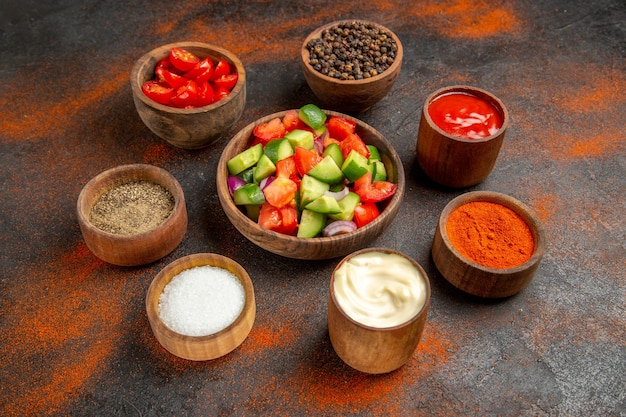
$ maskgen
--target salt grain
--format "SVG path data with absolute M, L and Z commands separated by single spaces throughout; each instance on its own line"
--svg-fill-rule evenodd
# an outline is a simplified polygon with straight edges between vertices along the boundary
M 202 336 L 216 333 L 230 325 L 242 312 L 245 300 L 245 291 L 239 279 L 229 271 L 223 268 L 211 266 L 197 266 L 183 271 L 174 277 L 165 287 L 159 298 L 159 316 L 168 327 L 181 334 L 192 336 Z

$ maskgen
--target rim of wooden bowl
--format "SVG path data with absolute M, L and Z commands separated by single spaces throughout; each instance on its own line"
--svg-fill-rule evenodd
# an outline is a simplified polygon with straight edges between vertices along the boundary
M 490 141 L 496 138 L 508 129 L 510 121 L 509 113 L 504 103 L 496 96 L 492 93 L 481 88 L 468 85 L 459 84 L 440 88 L 429 95 L 425 100 L 422 110 L 423 116 L 432 129 L 433 129 L 441 135 L 451 140 L 463 142 L 477 143 Z M 489 136 L 475 139 L 465 138 L 449 134 L 439 127 L 432 119 L 428 111 L 429 105 L 438 97 L 445 94 L 457 92 L 473 95 L 490 103 L 499 111 L 502 117 L 502 124 L 496 132 Z
M 401 252 L 389 248 L 379 247 L 372 247 L 358 250 L 347 255 L 340 261 L 332 271 L 329 287 L 329 296 L 337 309 L 344 318 L 359 327 L 375 332 L 392 332 L 401 328 L 407 327 L 420 318 L 429 309 L 431 294 L 431 288 L 430 281 L 426 272 L 420 264 L 413 258 Z M 346 262 L 357 255 L 371 252 L 381 252 L 387 254 L 392 254 L 400 256 L 408 260 L 418 270 L 425 282 L 427 292 L 424 304 L 420 310 L 416 314 L 406 321 L 400 324 L 394 326 L 384 327 L 376 327 L 361 323 L 355 320 L 346 313 L 341 307 L 335 296 L 334 284 L 336 271 Z
M 233 53 L 226 49 L 209 43 L 190 41 L 181 41 L 160 46 L 146 53 L 136 61 L 131 71 L 130 82 L 133 94 L 146 105 L 160 110 L 176 114 L 187 114 L 204 113 L 225 105 L 234 99 L 244 88 L 246 81 L 246 73 L 245 68 L 241 60 Z M 202 59 L 209 56 L 214 59 L 225 59 L 232 65 L 236 67 L 238 75 L 238 80 L 228 96 L 216 102 L 206 106 L 188 109 L 173 107 L 161 104 L 147 97 L 143 92 L 141 87 L 144 82 L 154 78 L 154 70 L 158 61 L 168 56 L 170 51 L 174 47 L 181 47 L 195 54 Z
M 227 181 L 228 172 L 227 163 L 229 159 L 247 148 L 254 127 L 277 117 L 282 117 L 290 110 L 286 110 L 265 116 L 251 123 L 238 132 L 228 144 L 223 151 L 218 164 L 216 179 L 218 195 L 222 208 L 235 228 L 247 238 L 258 246 L 273 253 L 292 259 L 316 260 L 337 258 L 357 249 L 346 246 L 346 251 L 340 251 L 331 256 L 320 256 L 319 253 L 323 251 L 324 246 L 331 244 L 336 245 L 346 242 L 354 242 L 355 238 L 366 235 L 370 231 L 374 229 L 381 229 L 369 241 L 362 243 L 361 248 L 380 235 L 393 220 L 401 204 L 405 189 L 405 174 L 401 159 L 390 142 L 378 131 L 364 122 L 346 114 L 328 110 L 321 110 L 329 117 L 334 115 L 344 117 L 357 123 L 357 131 L 369 131 L 368 135 L 374 135 L 380 143 L 384 144 L 386 149 L 379 149 L 381 155 L 386 161 L 387 171 L 397 174 L 397 178 L 390 180 L 397 185 L 396 193 L 386 202 L 380 214 L 375 220 L 351 233 L 328 237 L 300 238 L 264 229 L 245 215 L 235 204 L 228 190 Z M 245 233 L 244 228 L 254 231 L 254 236 L 266 236 L 274 241 L 284 242 L 283 248 L 298 248 L 304 241 L 309 245 L 306 250 L 300 248 L 297 253 L 282 253 L 263 246 Z M 395 165 L 395 170 L 390 169 L 389 163 Z M 243 223 L 244 227 L 240 226 L 237 222 Z M 367 144 L 367 139 L 363 138 Z
M 146 293 L 146 310 L 149 322 L 155 337 L 162 346 L 172 354 L 185 359 L 197 361 L 212 360 L 226 355 L 234 350 L 243 343 L 251 331 L 256 315 L 256 304 L 253 283 L 248 273 L 239 263 L 228 257 L 214 253 L 197 253 L 182 257 L 165 266 L 153 279 Z M 198 266 L 214 266 L 226 269 L 235 275 L 244 287 L 245 295 L 244 307 L 238 317 L 227 327 L 215 333 L 201 336 L 191 336 L 178 333 L 167 326 L 161 319 L 158 312 L 158 303 L 160 295 L 167 284 L 177 275 L 183 271 Z
M 187 217 L 184 193 L 182 188 L 174 176 L 162 168 L 146 164 L 125 164 L 108 169 L 94 176 L 83 188 L 78 196 L 76 209 L 78 221 L 85 240 L 93 253 L 107 262 L 123 266 L 134 266 L 150 263 L 164 257 L 157 254 L 151 257 L 147 261 L 138 263 L 122 263 L 114 262 L 98 248 L 92 246 L 92 239 L 88 236 L 97 236 L 96 240 L 111 242 L 131 248 L 136 247 L 139 251 L 141 246 L 132 246 L 137 242 L 146 241 L 153 237 L 162 235 L 166 229 L 176 232 L 168 237 L 174 240 L 170 242 L 156 241 L 151 246 L 157 245 L 161 248 L 171 247 L 170 253 L 182 241 L 187 228 Z M 142 180 L 147 180 L 165 187 L 172 195 L 174 199 L 174 206 L 169 216 L 157 228 L 140 233 L 128 235 L 121 235 L 108 232 L 97 227 L 90 222 L 89 216 L 95 202 L 105 193 L 115 187 L 131 182 Z
M 381 24 L 372 21 L 360 19 L 343 19 L 326 24 L 317 28 L 306 37 L 301 48 L 301 60 L 305 67 L 309 69 L 311 73 L 328 82 L 343 85 L 360 85 L 374 82 L 387 77 L 394 72 L 401 66 L 403 58 L 403 46 L 398 36 L 391 30 L 387 27 Z M 340 80 L 323 74 L 315 70 L 309 63 L 310 54 L 307 48 L 309 41 L 316 38 L 320 38 L 321 34 L 324 30 L 338 26 L 339 24 L 357 22 L 373 26 L 385 31 L 391 36 L 397 45 L 398 49 L 394 61 L 391 66 L 384 71 L 376 76 L 360 80 Z

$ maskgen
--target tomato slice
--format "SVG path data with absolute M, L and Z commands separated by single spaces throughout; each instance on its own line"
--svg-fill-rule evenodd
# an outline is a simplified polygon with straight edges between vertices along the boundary
M 382 201 L 392 196 L 395 192 L 397 188 L 396 184 L 386 181 L 377 181 L 372 184 L 372 177 L 371 172 L 368 172 L 354 182 L 354 192 L 359 195 L 362 203 L 373 203 Z
M 356 126 L 356 122 L 345 118 L 340 116 L 331 116 L 327 123 L 327 127 L 330 137 L 331 137 L 340 141 L 344 140 L 348 135 L 355 133 Z
M 196 107 L 202 107 L 213 103 L 215 94 L 214 93 L 213 88 L 208 81 L 204 81 L 199 83 L 196 82 L 197 88 L 197 98 Z
M 290 132 L 296 129 L 310 130 L 306 124 L 299 118 L 299 114 L 298 110 L 292 109 L 287 111 L 283 118 L 283 123 L 287 132 Z
M 194 68 L 184 74 L 185 78 L 193 80 L 198 84 L 204 81 L 208 81 L 213 75 L 214 71 L 214 64 L 211 58 L 207 57 L 196 64 Z
M 282 159 L 276 162 L 276 177 L 282 177 L 291 179 L 297 186 L 298 190 L 300 188 L 301 178 L 298 173 L 295 162 L 295 158 L 292 154 L 291 156 Z
M 155 70 L 155 73 L 159 81 L 163 82 L 175 89 L 179 88 L 186 84 L 188 80 L 184 76 L 176 74 L 176 73 L 169 70 L 162 66 L 158 66 Z
M 375 203 L 365 203 L 359 205 L 355 207 L 353 220 L 356 224 L 358 228 L 360 228 L 366 225 L 378 217 L 380 213 Z
M 279 208 L 293 203 L 298 186 L 291 179 L 284 177 L 277 177 L 263 189 L 266 201 L 273 206 Z
M 226 97 L 230 94 L 230 91 L 221 87 L 215 86 L 213 83 L 214 89 L 214 102 L 216 102 Z
M 323 159 L 315 150 L 309 150 L 302 147 L 296 146 L 294 156 L 296 168 L 301 177 L 306 174 L 316 165 Z
M 258 224 L 265 229 L 274 231 L 280 233 L 291 235 L 294 235 L 297 229 L 297 212 L 293 206 L 286 206 L 282 208 L 277 208 L 266 202 L 261 207 L 259 214 Z
M 178 47 L 175 47 L 170 50 L 169 58 L 173 66 L 182 71 L 185 72 L 192 70 L 200 61 L 199 58 L 192 53 L 182 48 Z
M 340 146 L 344 159 L 348 157 L 349 153 L 353 150 L 356 150 L 360 154 L 369 159 L 370 154 L 369 150 L 364 142 L 357 133 L 352 133 L 347 136 L 340 142 Z
M 218 86 L 226 89 L 229 91 L 233 89 L 233 88 L 236 84 L 238 80 L 238 75 L 237 73 L 234 73 L 225 75 L 213 80 L 214 84 Z
M 271 140 L 284 137 L 285 133 L 285 128 L 280 118 L 275 118 L 267 122 L 260 124 L 255 127 L 253 132 L 253 136 L 260 141 L 264 145 Z
M 190 108 L 195 107 L 198 100 L 198 88 L 196 84 L 193 80 L 188 80 L 185 85 L 177 89 L 175 95 L 171 99 L 172 104 L 176 107 L 183 108 Z
M 142 85 L 142 90 L 147 97 L 153 100 L 158 103 L 166 105 L 170 105 L 170 100 L 173 95 L 175 91 L 173 88 L 160 82 L 156 80 L 149 80 Z
M 231 72 L 230 64 L 226 60 L 222 59 L 220 60 L 219 60 L 215 67 L 214 73 L 212 79 L 214 80 L 226 75 L 230 74 Z

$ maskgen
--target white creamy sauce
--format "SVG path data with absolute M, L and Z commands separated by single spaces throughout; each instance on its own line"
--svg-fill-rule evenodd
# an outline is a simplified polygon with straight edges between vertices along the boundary
M 399 255 L 380 252 L 366 252 L 355 256 L 345 262 L 336 270 L 334 277 L 334 288 L 335 298 L 340 308 L 351 318 L 357 322 L 371 327 L 386 328 L 402 324 L 410 320 L 421 310 L 425 303 L 427 289 L 425 280 L 418 269 L 407 259 Z

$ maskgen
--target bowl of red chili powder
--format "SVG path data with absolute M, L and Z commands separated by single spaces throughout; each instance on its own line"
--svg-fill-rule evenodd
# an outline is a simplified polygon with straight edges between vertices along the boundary
M 469 294 L 487 298 L 500 298 L 512 296 L 527 287 L 534 277 L 545 251 L 545 240 L 543 228 L 535 215 L 526 205 L 512 197 L 501 193 L 486 191 L 476 191 L 462 194 L 449 202 L 441 213 L 433 241 L 432 254 L 435 265 L 444 278 L 457 288 Z

